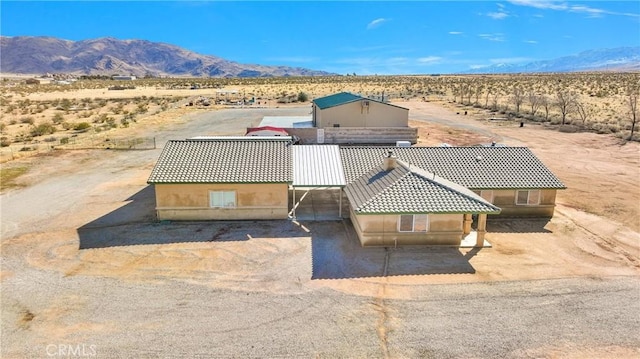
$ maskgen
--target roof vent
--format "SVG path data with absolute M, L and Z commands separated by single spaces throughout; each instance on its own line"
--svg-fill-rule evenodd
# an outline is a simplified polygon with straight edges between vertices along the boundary
M 479 155 L 475 158 L 476 162 L 479 162 L 483 160 L 482 156 Z
M 394 169 L 397 165 L 397 160 L 395 156 L 393 156 L 393 151 L 389 150 L 387 156 L 384 158 L 383 167 L 385 171 L 389 171 Z

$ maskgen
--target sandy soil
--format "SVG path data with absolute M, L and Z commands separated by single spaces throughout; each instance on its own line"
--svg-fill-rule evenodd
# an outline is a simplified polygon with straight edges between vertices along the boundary
M 488 121 L 481 114 L 457 115 L 439 104 L 420 102 L 397 103 L 410 108 L 411 124 L 418 127 L 422 145 L 467 145 L 490 142 L 529 146 L 569 188 L 559 193 L 556 215 L 550 222 L 508 220 L 491 222 L 487 231 L 491 249 L 416 248 L 360 248 L 347 222 L 233 222 L 166 224 L 153 222 L 154 192 L 144 183 L 161 149 L 142 151 L 67 151 L 17 160 L 9 165 L 26 165 L 31 171 L 18 179 L 25 187 L 2 193 L 2 315 L 3 357 L 41 356 L 47 343 L 97 343 L 100 351 L 110 357 L 132 354 L 124 346 L 145 357 L 180 352 L 181 347 L 208 348 L 203 354 L 261 356 L 434 357 L 636 357 L 640 351 L 633 324 L 622 319 L 619 310 L 633 316 L 638 307 L 596 309 L 612 301 L 624 306 L 634 302 L 633 288 L 640 273 L 640 227 L 639 144 L 620 144 L 614 138 L 586 133 L 562 134 L 536 125 Z M 160 148 L 165 140 L 201 134 L 237 134 L 266 114 L 299 115 L 309 113 L 306 107 L 264 110 L 236 109 L 212 113 L 179 109 L 171 116 L 152 118 L 124 131 L 158 138 Z M 125 336 L 127 326 L 161 339 L 154 351 Z M 483 343 L 469 342 L 470 327 L 458 324 L 460 315 L 492 334 Z M 469 297 L 483 297 L 476 310 L 438 308 L 435 303 L 461 302 L 470 309 Z M 601 313 L 600 326 L 573 319 L 577 313 Z M 518 334 L 525 309 L 537 314 L 529 322 L 531 332 Z M 510 317 L 481 314 L 504 306 L 519 314 Z M 443 316 L 441 332 L 424 312 Z M 438 335 L 447 332 L 454 338 L 427 340 L 414 335 Z M 215 341 L 196 340 L 192 332 L 207 332 Z M 285 339 L 270 337 L 267 325 L 276 326 Z M 299 336 L 301 344 L 313 343 L 313 349 L 305 349 L 287 340 Z M 314 331 L 308 331 L 308 322 L 320 323 Z M 215 327 L 230 328 L 219 333 L 208 332 Z M 285 307 L 296 314 L 283 316 Z M 185 336 L 179 343 L 168 339 Z

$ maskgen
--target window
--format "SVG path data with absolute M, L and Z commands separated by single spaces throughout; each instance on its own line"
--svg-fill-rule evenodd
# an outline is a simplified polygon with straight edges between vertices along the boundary
M 210 191 L 210 207 L 215 208 L 220 208 L 218 207 L 227 208 L 236 208 L 236 191 Z
M 399 215 L 398 230 L 400 232 L 428 232 L 428 215 L 424 214 L 418 214 L 416 215 Z
M 480 192 L 480 196 L 488 202 L 491 203 L 493 203 L 493 190 L 481 190 Z
M 516 193 L 516 205 L 538 205 L 540 202 L 540 190 L 517 190 Z

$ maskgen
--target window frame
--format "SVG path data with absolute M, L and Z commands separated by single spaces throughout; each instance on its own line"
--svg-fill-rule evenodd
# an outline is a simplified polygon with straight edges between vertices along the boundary
M 398 216 L 397 227 L 397 231 L 403 233 L 425 233 L 429 232 L 429 214 L 402 214 Z M 407 217 L 411 215 L 411 230 L 403 230 L 402 227 L 403 217 Z M 424 224 L 424 230 L 420 230 L 416 231 L 416 223 L 420 225 Z
M 209 190 L 209 208 L 237 208 L 237 201 L 236 190 Z M 218 194 L 222 195 L 221 196 L 221 205 L 214 205 L 214 195 Z M 233 202 L 228 201 L 232 195 L 233 199 Z M 232 205 L 227 205 L 227 203 L 232 203 Z
M 538 189 L 532 189 L 528 190 L 516 190 L 515 199 L 515 204 L 519 206 L 532 206 L 539 205 L 541 200 L 541 191 Z M 526 203 L 523 203 L 519 202 L 520 193 L 523 193 L 521 192 L 526 192 L 527 194 L 527 198 Z M 534 198 L 537 200 L 534 202 L 532 202 L 532 193 L 535 193 Z

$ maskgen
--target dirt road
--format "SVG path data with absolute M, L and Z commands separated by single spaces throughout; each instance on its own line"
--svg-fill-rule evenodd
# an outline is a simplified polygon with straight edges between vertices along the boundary
M 486 142 L 495 139 L 510 145 L 528 145 L 570 188 L 559 195 L 558 213 L 551 222 L 499 221 L 488 228 L 493 248 L 480 250 L 407 247 L 402 249 L 360 248 L 348 222 L 230 222 L 158 223 L 153 220 L 153 191 L 144 183 L 160 151 L 77 151 L 26 159 L 31 170 L 21 179 L 27 187 L 2 193 L 1 334 L 1 357 L 62 357 L 60 350 L 79 347 L 96 357 L 476 357 L 485 358 L 500 357 L 637 357 L 640 353 L 640 323 L 638 208 L 638 144 L 620 145 L 606 137 L 589 134 L 565 134 L 527 125 L 498 124 L 453 114 L 435 104 L 410 102 L 412 123 L 419 123 L 423 144 Z M 306 107 L 257 110 L 239 109 L 202 113 L 134 129 L 141 134 L 156 137 L 160 148 L 166 140 L 205 134 L 240 134 L 263 115 L 307 115 Z

